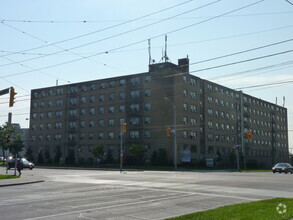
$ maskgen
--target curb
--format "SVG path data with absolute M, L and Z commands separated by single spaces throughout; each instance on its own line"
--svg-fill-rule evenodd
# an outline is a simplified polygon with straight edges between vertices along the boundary
M 3 184 L 1 185 L 0 183 L 0 187 L 14 186 L 19 185 L 31 184 L 36 183 L 45 182 L 45 180 L 38 180 L 36 181 L 24 182 L 16 183 L 12 183 Z

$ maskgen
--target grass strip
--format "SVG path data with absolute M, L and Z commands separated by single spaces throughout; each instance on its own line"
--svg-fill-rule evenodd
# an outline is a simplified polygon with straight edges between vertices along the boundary
M 0 180 L 3 179 L 8 179 L 15 178 L 19 178 L 19 176 L 9 175 L 4 174 L 0 174 Z
M 293 218 L 293 199 L 289 198 L 275 198 L 273 199 L 265 200 L 247 203 L 238 204 L 220 207 L 215 209 L 204 211 L 194 213 L 172 218 L 169 218 L 169 220 L 287 220 Z

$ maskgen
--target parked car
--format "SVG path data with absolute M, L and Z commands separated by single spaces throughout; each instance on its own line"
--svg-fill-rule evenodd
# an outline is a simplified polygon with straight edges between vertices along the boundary
M 34 164 L 31 162 L 30 162 L 24 158 L 21 158 L 22 164 L 23 164 L 23 168 L 29 168 L 31 171 L 34 167 Z M 15 166 L 15 159 L 11 159 L 7 161 L 7 167 L 8 169 L 16 167 Z M 17 158 L 17 159 L 19 163 L 20 158 Z
M 287 163 L 279 163 L 275 165 L 272 169 L 272 170 L 273 173 L 277 172 L 281 173 L 283 172 L 287 174 L 289 171 L 292 175 L 293 173 L 293 166 L 291 164 Z

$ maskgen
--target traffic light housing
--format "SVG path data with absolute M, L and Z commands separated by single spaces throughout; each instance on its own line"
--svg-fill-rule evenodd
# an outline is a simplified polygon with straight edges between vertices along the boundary
M 171 128 L 167 128 L 167 135 L 168 137 L 171 136 Z
M 252 140 L 252 132 L 250 131 L 248 132 L 247 133 L 247 138 L 248 140 Z
M 8 143 L 10 142 L 10 136 L 12 136 L 8 133 L 6 134 L 5 135 L 5 142 Z
M 15 101 L 14 102 L 15 99 L 15 95 L 18 93 L 16 93 L 14 88 L 12 86 L 10 89 L 10 94 L 9 107 L 12 107 L 14 105 Z
M 125 133 L 127 130 L 127 123 L 125 121 L 122 125 L 122 131 Z

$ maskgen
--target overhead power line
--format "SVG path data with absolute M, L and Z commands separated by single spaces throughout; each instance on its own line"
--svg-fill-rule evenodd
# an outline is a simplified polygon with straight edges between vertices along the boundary
M 252 88 L 256 88 L 270 86 L 281 85 L 288 84 L 292 84 L 293 82 L 293 80 L 287 80 L 285 81 L 281 81 L 272 83 L 268 83 L 256 85 L 243 87 L 237 88 L 234 90 L 239 90 Z
M 121 19 L 109 20 L 36 20 L 16 19 L 2 19 L 4 18 L 0 19 L 0 22 L 19 23 L 48 23 L 52 24 L 57 23 L 79 23 L 83 24 L 92 23 L 100 23 L 119 22 L 126 22 L 130 20 Z M 263 16 L 272 15 L 289 14 L 293 13 L 293 11 L 282 11 L 278 12 L 258 13 L 240 14 L 225 16 L 222 17 L 241 17 L 250 16 L 248 17 L 255 16 Z M 200 19 L 204 18 L 213 17 L 212 15 L 210 16 L 205 16 L 189 17 L 175 18 L 178 19 L 182 20 L 191 19 Z M 141 21 L 160 20 L 162 20 L 159 18 L 155 18 L 151 19 L 140 19 Z
M 241 54 L 257 50 L 273 46 L 285 43 L 292 41 L 293 41 L 293 38 L 287 40 L 276 42 L 277 43 L 268 44 L 263 46 L 257 47 L 250 49 L 237 52 L 221 56 L 217 57 L 204 60 L 196 62 L 194 62 L 188 65 L 193 65 L 202 63 L 212 61 L 219 59 L 220 59 L 232 56 Z
M 80 38 L 88 36 L 94 34 L 104 31 L 112 29 L 129 23 L 145 18 L 162 12 L 175 8 L 193 1 L 195 0 L 190 0 L 174 5 L 164 9 L 141 16 L 137 18 L 126 21 L 118 24 L 101 29 L 84 34 L 69 38 L 63 40 L 37 47 L 28 49 L 19 52 L 25 52 L 39 49 L 53 45 L 54 45 L 70 41 Z M 7 54 L 5 55 L 1 55 L 4 56 L 8 56 L 11 54 Z
M 176 29 L 163 34 L 158 35 L 151 38 L 145 39 L 138 41 L 125 45 L 118 47 L 112 49 L 107 51 L 101 52 L 88 56 L 87 55 L 88 58 L 97 56 L 103 54 L 121 49 L 138 44 L 144 42 L 145 42 L 150 39 L 154 39 L 157 38 L 170 34 L 172 34 L 178 31 L 182 31 L 183 30 L 209 21 L 214 20 L 221 17 L 244 9 L 255 5 L 260 3 L 264 1 L 265 0 L 262 0 L 255 2 L 238 8 L 221 14 L 212 18 L 208 19 L 185 26 L 181 28 Z M 5 76 L 0 77 L 0 78 L 4 78 L 13 76 L 25 74 L 33 72 L 40 70 L 51 68 L 67 64 L 79 61 L 83 59 L 84 58 L 80 58 L 78 59 L 72 60 L 52 65 L 29 71 L 19 72 L 20 73 L 9 74 Z
M 288 25 L 290 26 L 284 26 L 276 28 L 271 29 L 267 29 L 259 31 L 253 32 L 245 33 L 234 35 L 227 36 L 214 38 L 189 42 L 173 44 L 168 45 L 168 47 L 174 47 L 178 46 L 194 44 L 207 42 L 221 40 L 239 37 L 253 35 L 263 33 L 280 30 L 282 29 L 291 28 L 293 27 L 293 25 Z M 18 54 L 25 55 L 33 55 L 38 56 L 47 55 L 51 55 L 48 53 L 28 53 L 24 52 L 8 51 L 0 50 L 0 53 L 8 53 L 12 55 Z M 119 53 L 132 52 L 141 50 L 145 50 L 148 48 L 146 47 L 142 47 L 144 48 L 139 48 L 135 49 L 120 51 L 113 51 L 113 53 Z M 94 53 L 78 53 L 81 55 L 92 55 L 96 53 Z M 71 57 L 71 54 L 65 53 L 59 53 L 58 55 L 64 56 L 65 55 L 70 55 Z M 160 48 L 161 50 L 161 46 L 157 46 L 159 47 L 152 47 L 153 49 L 156 48 Z
M 225 67 L 229 66 L 243 63 L 257 60 L 271 57 L 284 54 L 293 52 L 293 50 L 286 50 L 288 51 L 284 51 L 277 53 L 267 55 L 253 58 L 239 61 L 234 62 L 220 65 L 210 67 L 197 70 L 191 71 L 189 72 L 191 73 L 200 72 L 213 69 Z
M 69 48 L 63 49 L 59 51 L 46 55 L 38 57 L 31 58 L 24 60 L 18 62 L 22 62 L 21 63 L 38 59 L 61 53 L 61 52 L 74 50 L 79 48 L 87 46 L 101 42 L 107 40 L 120 36 L 139 30 L 143 29 L 147 27 L 152 26 L 157 24 L 168 20 L 172 18 L 180 16 L 191 12 L 197 10 L 207 7 L 211 5 L 219 2 L 223 0 L 216 0 L 216 1 L 197 7 L 191 9 L 181 13 L 166 18 L 159 21 L 155 22 L 145 25 L 129 30 L 107 37 L 94 41 L 84 44 Z M 12 65 L 11 63 L 9 64 L 4 64 L 0 66 L 1 67 Z M 82 58 L 87 59 L 91 58 L 88 56 L 82 56 Z M 47 44 L 50 45 L 56 46 L 56 43 L 52 44 Z

